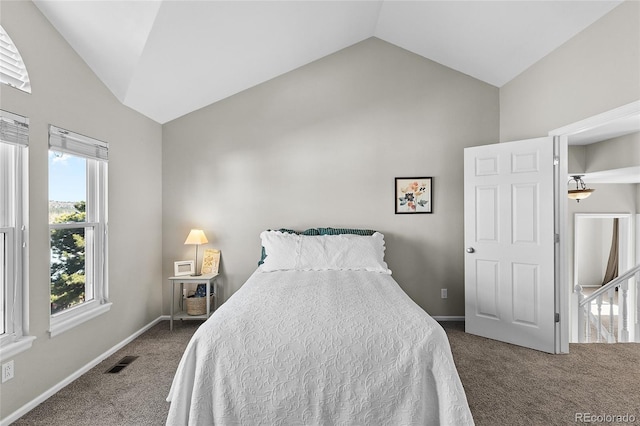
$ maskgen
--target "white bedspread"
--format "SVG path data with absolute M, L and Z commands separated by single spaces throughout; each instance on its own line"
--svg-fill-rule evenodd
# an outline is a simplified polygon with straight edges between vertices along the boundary
M 361 271 L 305 271 L 261 272 L 259 268 L 243 286 L 196 331 L 180 362 L 167 400 L 171 402 L 167 425 L 407 425 L 472 425 L 473 421 L 444 330 L 406 295 L 390 275 Z

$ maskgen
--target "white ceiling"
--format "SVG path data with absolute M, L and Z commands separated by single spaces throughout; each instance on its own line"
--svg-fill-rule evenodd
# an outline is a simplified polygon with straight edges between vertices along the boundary
M 400 1 L 396 0 L 316 1 L 187 1 L 128 1 L 120 0 L 98 1 L 35 0 L 36 5 L 53 25 L 122 103 L 160 123 L 164 123 L 285 73 L 370 37 L 379 38 L 498 87 L 503 85 L 621 3 L 621 0 L 589 1 L 574 0 L 566 1 Z

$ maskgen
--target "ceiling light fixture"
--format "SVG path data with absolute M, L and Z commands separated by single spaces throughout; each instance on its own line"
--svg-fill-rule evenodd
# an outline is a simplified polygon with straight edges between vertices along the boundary
M 573 175 L 568 182 L 568 184 L 575 181 L 576 189 L 568 189 L 568 198 L 575 200 L 578 202 L 583 199 L 590 197 L 591 193 L 595 191 L 594 189 L 588 189 L 582 179 L 582 175 Z

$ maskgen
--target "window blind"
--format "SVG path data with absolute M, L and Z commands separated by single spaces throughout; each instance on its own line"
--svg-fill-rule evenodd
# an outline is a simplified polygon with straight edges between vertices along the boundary
M 80 156 L 87 158 L 105 161 L 108 161 L 108 143 L 104 142 L 82 135 L 50 125 L 49 128 L 49 147 L 51 150 Z
M 17 145 L 28 146 L 29 140 L 29 122 L 28 118 L 2 110 L 0 110 L 0 141 Z
M 27 70 L 22 58 L 15 45 L 4 29 L 0 25 L 0 82 L 10 85 L 26 92 L 31 93 L 31 86 Z

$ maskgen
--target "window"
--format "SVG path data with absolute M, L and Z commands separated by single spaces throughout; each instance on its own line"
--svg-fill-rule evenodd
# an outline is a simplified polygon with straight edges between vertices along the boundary
M 49 219 L 50 241 L 50 292 L 51 336 L 56 335 L 109 310 L 107 286 L 107 173 L 108 145 L 103 142 L 50 125 L 49 136 Z
M 27 178 L 29 123 L 27 118 L 0 110 L 0 357 L 4 359 L 29 348 L 34 338 L 27 335 L 28 313 L 24 303 L 27 292 L 27 270 L 26 266 L 27 252 L 26 242 L 27 222 Z
M 24 63 L 21 56 L 12 40 L 0 25 L 0 82 L 1 82 L 31 94 L 31 89 L 29 77 Z

